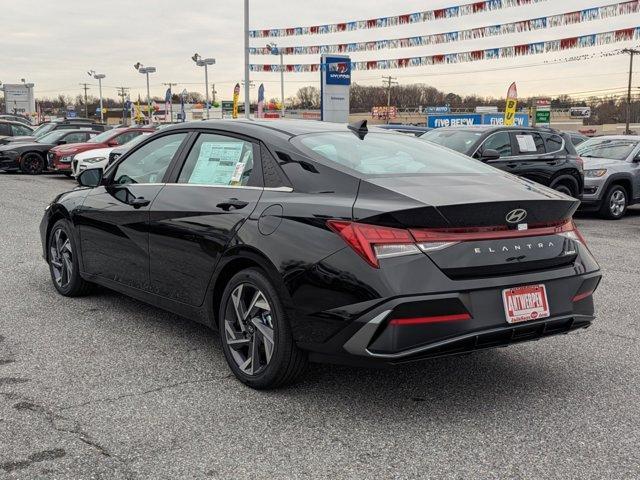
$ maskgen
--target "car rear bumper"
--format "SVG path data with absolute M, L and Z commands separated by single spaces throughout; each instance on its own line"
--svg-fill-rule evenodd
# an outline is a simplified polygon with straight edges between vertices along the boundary
M 503 287 L 432 295 L 410 296 L 388 299 L 365 313 L 321 345 L 300 345 L 310 351 L 310 360 L 343 364 L 381 366 L 415 361 L 428 358 L 467 353 L 482 349 L 505 346 L 526 341 L 530 341 L 589 327 L 595 318 L 592 293 L 597 287 L 602 275 L 598 272 L 541 282 L 532 281 L 531 284 L 543 283 L 546 287 L 550 310 L 550 317 L 533 321 L 511 324 L 507 322 L 502 299 Z M 403 316 L 423 316 L 435 318 L 464 316 L 469 318 L 454 321 L 412 325 L 394 325 L 392 320 L 398 317 L 398 311 Z

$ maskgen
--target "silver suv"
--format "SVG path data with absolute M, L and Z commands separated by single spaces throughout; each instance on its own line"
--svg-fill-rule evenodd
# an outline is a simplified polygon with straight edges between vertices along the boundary
M 584 172 L 585 182 L 582 206 L 583 210 L 596 210 L 604 217 L 610 219 L 619 219 L 623 217 L 628 206 L 640 202 L 640 136 L 611 135 L 589 139 L 575 148 L 584 161 Z

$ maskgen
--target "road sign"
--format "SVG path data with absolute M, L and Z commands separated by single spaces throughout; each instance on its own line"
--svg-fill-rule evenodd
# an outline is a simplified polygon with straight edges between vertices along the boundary
M 536 102 L 535 125 L 538 126 L 550 126 L 551 116 L 551 105 L 549 100 L 540 100 Z

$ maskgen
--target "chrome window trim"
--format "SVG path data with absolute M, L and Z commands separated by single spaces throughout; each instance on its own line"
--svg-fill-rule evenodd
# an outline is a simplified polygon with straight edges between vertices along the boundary
M 500 157 L 497 161 L 505 159 L 516 159 L 524 157 L 540 156 L 545 155 L 554 155 L 564 150 L 566 146 L 565 140 L 563 136 L 557 133 L 553 132 L 530 132 L 540 134 L 541 136 L 546 133 L 550 135 L 554 135 L 560 137 L 562 141 L 562 146 L 557 150 L 551 152 L 547 152 L 543 154 L 535 153 L 530 153 Z M 477 148 L 471 156 L 473 159 L 475 156 L 487 140 L 494 135 L 501 133 L 508 133 L 506 134 L 514 133 L 518 134 L 518 132 L 512 132 L 508 130 L 503 130 L 494 132 L 487 136 Z M 522 133 L 527 133 L 526 131 L 522 131 Z M 545 149 L 546 147 L 546 141 L 545 143 Z M 544 136 L 543 139 L 544 142 Z
M 293 188 L 289 187 L 269 187 L 247 186 L 219 185 L 215 185 L 192 183 L 167 183 L 162 185 L 170 186 L 193 187 L 219 188 L 238 189 L 259 190 L 279 192 L 293 192 Z

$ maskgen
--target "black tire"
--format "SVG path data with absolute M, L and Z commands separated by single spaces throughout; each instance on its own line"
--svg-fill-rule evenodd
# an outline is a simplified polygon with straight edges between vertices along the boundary
M 70 224 L 67 220 L 62 219 L 57 221 L 51 229 L 47 242 L 47 255 L 51 277 L 54 286 L 61 295 L 71 297 L 86 295 L 91 290 L 92 284 L 82 279 L 79 269 L 78 256 L 74 253 L 79 251 L 72 234 L 72 228 Z
M 253 267 L 239 272 L 231 278 L 223 293 L 219 310 L 219 325 L 222 347 L 228 364 L 235 376 L 242 382 L 254 389 L 271 389 L 291 384 L 301 377 L 307 366 L 307 355 L 295 345 L 288 318 L 277 290 L 262 270 Z M 248 309 L 250 314 L 241 328 L 234 300 L 244 305 L 239 310 L 246 310 L 252 299 L 254 307 Z M 270 331 L 272 342 L 268 342 L 268 336 L 263 333 Z M 263 295 L 256 302 L 256 292 Z
M 45 163 L 44 159 L 40 154 L 32 152 L 33 153 L 28 153 L 21 159 L 20 166 L 22 172 L 26 174 L 35 175 L 42 173 L 45 167 Z
M 621 219 L 625 215 L 628 205 L 628 195 L 626 189 L 620 185 L 611 185 L 608 189 L 603 197 L 599 212 L 600 216 L 606 219 L 617 220 Z
M 573 187 L 567 183 L 565 183 L 561 182 L 553 186 L 552 188 L 557 191 L 566 195 L 570 196 L 574 198 L 576 197 L 576 194 Z

